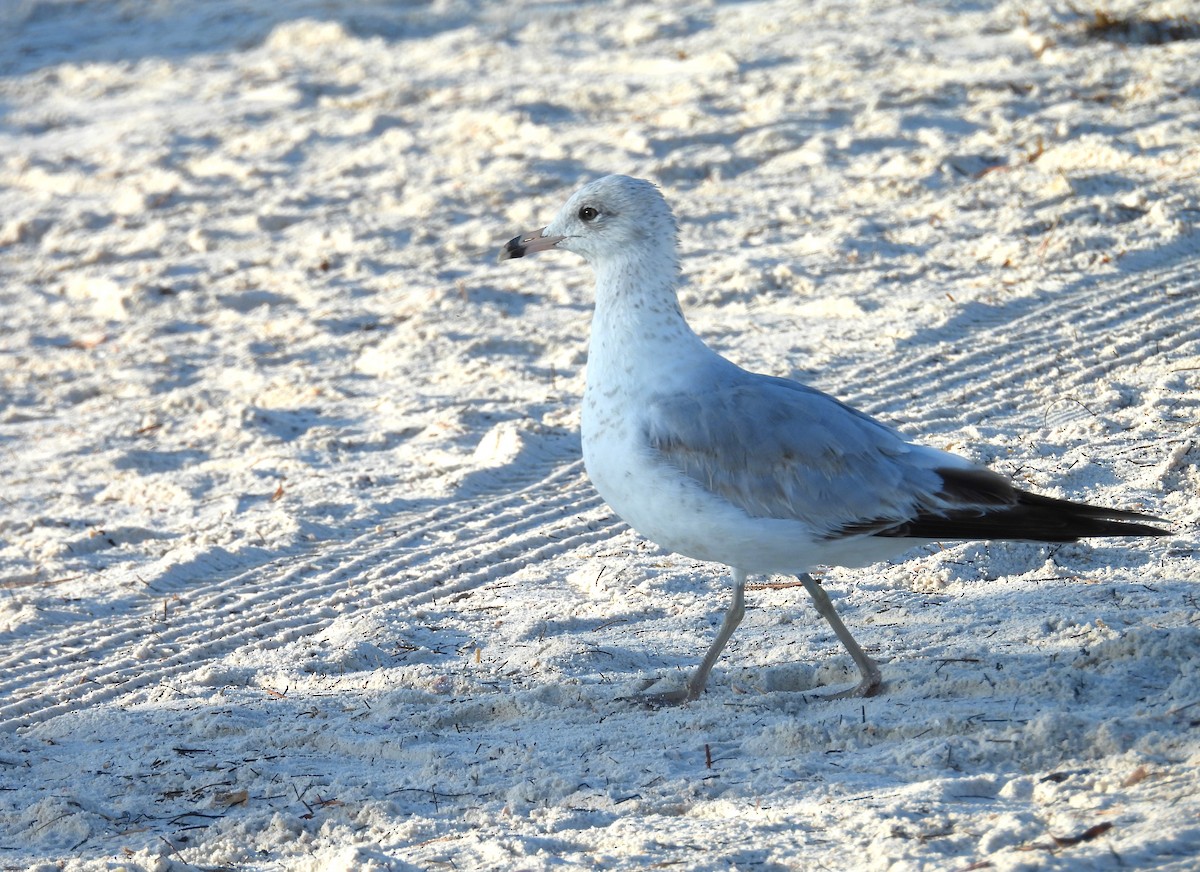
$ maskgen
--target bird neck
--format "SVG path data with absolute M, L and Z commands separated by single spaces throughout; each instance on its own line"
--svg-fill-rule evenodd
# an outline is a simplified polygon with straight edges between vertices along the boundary
M 609 259 L 596 267 L 596 301 L 589 345 L 588 388 L 600 387 L 614 377 L 628 383 L 630 373 L 661 374 L 664 370 L 685 367 L 693 358 L 713 354 L 689 326 L 680 308 L 676 292 L 678 269 L 674 257 L 661 257 L 652 259 Z

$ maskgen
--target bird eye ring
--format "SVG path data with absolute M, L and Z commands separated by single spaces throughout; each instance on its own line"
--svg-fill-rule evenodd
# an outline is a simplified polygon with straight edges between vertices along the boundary
M 598 210 L 590 206 L 583 206 L 578 213 L 578 217 L 585 222 L 591 222 L 599 216 Z

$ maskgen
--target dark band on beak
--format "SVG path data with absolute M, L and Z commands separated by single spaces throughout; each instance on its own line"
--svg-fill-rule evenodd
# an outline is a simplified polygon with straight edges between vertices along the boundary
M 522 236 L 516 236 L 507 242 L 498 255 L 498 260 L 502 261 L 507 259 L 520 258 L 524 256 L 526 252 L 526 247 Z
M 498 254 L 497 261 L 524 257 L 529 254 L 550 249 L 554 247 L 563 240 L 564 236 L 544 236 L 544 230 L 539 230 L 531 233 L 518 236 L 508 241 Z

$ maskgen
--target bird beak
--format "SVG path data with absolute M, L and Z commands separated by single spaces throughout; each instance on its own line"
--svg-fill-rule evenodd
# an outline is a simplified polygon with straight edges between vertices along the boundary
M 499 253 L 497 259 L 499 261 L 516 258 L 553 248 L 566 237 L 558 235 L 546 236 L 544 228 L 528 234 L 524 234 L 509 240 Z

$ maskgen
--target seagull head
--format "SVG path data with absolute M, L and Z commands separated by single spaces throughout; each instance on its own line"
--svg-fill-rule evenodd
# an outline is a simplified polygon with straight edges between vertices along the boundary
M 650 182 L 621 175 L 609 175 L 591 182 L 574 193 L 545 228 L 512 238 L 499 253 L 498 260 L 517 258 L 537 252 L 557 248 L 577 253 L 594 266 L 603 260 L 627 257 L 630 253 L 666 247 L 673 257 L 677 229 L 671 210 L 656 186 Z

